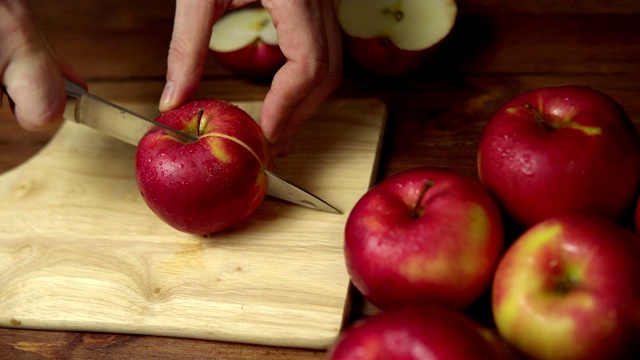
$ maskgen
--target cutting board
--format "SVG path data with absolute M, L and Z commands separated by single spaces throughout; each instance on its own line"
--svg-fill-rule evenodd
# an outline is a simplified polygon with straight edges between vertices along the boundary
M 0 327 L 109 332 L 184 337 L 280 346 L 324 349 L 334 341 L 348 312 L 349 282 L 342 251 L 344 226 L 351 208 L 370 186 L 374 178 L 387 111 L 381 101 L 368 99 L 345 99 L 328 101 L 314 117 L 304 125 L 293 154 L 276 160 L 276 173 L 311 191 L 342 211 L 340 215 L 310 209 L 267 198 L 250 217 L 238 225 L 207 238 L 178 232 L 161 221 L 146 207 L 138 191 L 134 176 L 135 148 L 84 126 L 66 122 L 47 145 L 29 161 L 0 176 Z M 119 104 L 151 117 L 156 116 L 156 104 Z M 261 102 L 236 103 L 256 118 L 259 113 Z

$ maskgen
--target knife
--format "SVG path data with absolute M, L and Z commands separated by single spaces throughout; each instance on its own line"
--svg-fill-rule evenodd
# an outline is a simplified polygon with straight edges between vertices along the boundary
M 159 127 L 169 132 L 178 139 L 187 142 L 197 141 L 197 137 L 180 131 L 161 123 L 144 117 L 89 93 L 82 86 L 65 79 L 65 85 L 68 97 L 64 115 L 65 119 L 91 127 L 111 136 L 128 143 L 137 146 L 141 138 L 154 127 Z M 331 205 L 317 196 L 282 178 L 271 171 L 265 170 L 267 177 L 267 195 L 309 208 L 340 214 L 341 212 Z

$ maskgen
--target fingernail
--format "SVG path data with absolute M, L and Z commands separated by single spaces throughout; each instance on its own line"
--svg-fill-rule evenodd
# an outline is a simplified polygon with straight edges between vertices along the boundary
M 160 102 L 160 106 L 161 108 L 165 108 L 166 107 L 172 103 L 174 98 L 175 86 L 173 82 L 174 81 L 168 81 L 165 86 L 162 94 Z

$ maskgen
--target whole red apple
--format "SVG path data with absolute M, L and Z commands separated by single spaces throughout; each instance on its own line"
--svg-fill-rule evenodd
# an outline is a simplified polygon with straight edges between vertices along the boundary
M 457 13 L 457 6 L 454 0 L 443 0 L 400 2 L 391 2 L 383 0 L 340 0 L 337 5 L 338 20 L 343 32 L 345 51 L 360 65 L 374 74 L 391 77 L 407 75 L 417 70 L 426 64 L 437 51 L 437 47 L 450 32 L 454 25 Z
M 637 359 L 640 354 L 640 270 L 640 238 L 629 230 L 607 219 L 586 214 L 564 214 L 545 220 L 530 228 L 513 243 L 500 262 L 493 281 L 492 304 L 496 324 L 500 334 L 506 341 L 533 359 Z
M 270 80 L 274 75 L 287 60 L 278 45 L 277 33 L 270 16 L 264 8 L 244 8 L 225 14 L 213 27 L 209 47 L 211 53 L 218 63 L 230 71 L 242 77 L 254 80 Z
M 422 360 L 426 359 L 441 360 L 460 360 L 464 359 L 501 360 L 514 359 L 503 342 L 494 333 L 462 314 L 446 308 L 432 307 L 406 307 L 359 320 L 343 332 L 328 353 L 327 360 L 366 360 L 383 359 Z
M 502 106 L 488 121 L 482 132 L 477 156 L 479 177 L 481 181 L 497 198 L 509 215 L 523 225 L 532 225 L 549 217 L 568 212 L 586 212 L 617 220 L 632 203 L 640 178 L 640 141 L 637 131 L 623 108 L 609 96 L 590 87 L 578 86 L 560 86 L 533 90 L 517 96 Z
M 171 226 L 182 231 L 199 235 L 208 235 L 238 223 L 252 213 L 262 201 L 266 192 L 267 182 L 264 170 L 270 166 L 270 161 L 268 145 L 258 124 L 245 112 L 234 105 L 220 100 L 207 99 L 191 101 L 159 116 L 157 121 L 184 132 L 197 136 L 199 140 L 186 144 L 160 128 L 148 132 L 140 141 L 136 155 L 136 180 L 144 200 L 154 213 Z
M 496 203 L 477 180 L 450 170 L 433 167 L 417 167 L 388 177 L 371 189 L 359 200 L 350 213 L 346 224 L 344 249 L 347 267 L 353 283 L 366 299 L 383 310 L 407 305 L 428 303 L 443 305 L 461 309 L 474 302 L 489 285 L 503 247 L 503 229 L 501 215 Z

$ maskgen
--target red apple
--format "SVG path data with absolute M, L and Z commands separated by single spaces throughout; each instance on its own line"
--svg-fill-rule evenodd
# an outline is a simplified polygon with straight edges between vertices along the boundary
M 453 28 L 457 14 L 457 6 L 454 0 L 408 1 L 404 2 L 380 0 L 339 0 L 337 6 L 338 19 L 344 36 L 345 50 L 356 63 L 375 74 L 390 77 L 406 75 L 415 71 L 424 66 L 437 51 L 437 47 Z
M 464 360 L 478 359 L 487 360 L 514 359 L 503 342 L 489 330 L 462 314 L 446 308 L 430 307 L 407 307 L 359 320 L 344 331 L 328 353 L 327 360 L 367 360 L 384 359 L 423 360 L 427 359 L 438 360 Z
M 640 178 L 640 142 L 637 131 L 623 108 L 610 97 L 592 88 L 581 86 L 560 86 L 533 90 L 517 96 L 498 109 L 485 126 L 480 139 L 478 153 L 478 170 L 480 180 L 497 198 L 508 214 L 519 223 L 529 226 L 554 215 L 570 212 L 586 212 L 612 219 L 618 219 L 632 203 Z
M 640 238 L 629 230 L 604 218 L 586 214 L 565 214 L 545 220 L 530 228 L 517 239 L 507 251 L 501 261 L 495 275 L 492 296 L 492 306 L 497 327 L 502 337 L 509 343 L 530 357 L 536 359 L 617 359 L 638 358 L 640 331 Z
M 461 309 L 475 301 L 488 286 L 502 251 L 503 241 L 503 230 L 501 216 L 497 205 L 478 181 L 450 170 L 433 167 L 420 167 L 404 171 L 387 178 L 371 189 L 360 199 L 350 213 L 346 224 L 344 249 L 347 267 L 353 283 L 368 301 L 383 309 L 389 309 L 405 305 L 427 303 L 443 305 Z
M 207 235 L 224 229 L 239 222 L 251 214 L 265 198 L 267 184 L 265 169 L 270 166 L 269 148 L 258 124 L 245 112 L 236 106 L 223 101 L 207 99 L 191 101 L 159 116 L 157 121 L 184 132 L 197 136 L 199 140 L 186 144 L 160 128 L 151 131 L 142 138 L 138 146 L 135 166 L 137 183 L 145 202 L 157 216 L 178 230 L 199 235 Z
M 286 61 L 284 56 L 278 45 L 276 30 L 270 16 L 264 8 L 243 8 L 226 14 L 214 24 L 209 45 L 210 52 L 220 65 L 234 73 L 243 77 L 254 80 L 270 80 Z

